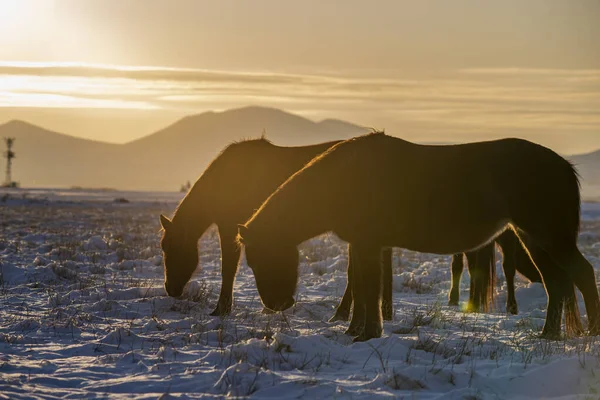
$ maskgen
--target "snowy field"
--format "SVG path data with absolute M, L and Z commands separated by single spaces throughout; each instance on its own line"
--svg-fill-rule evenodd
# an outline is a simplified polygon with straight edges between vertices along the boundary
M 600 338 L 584 337 L 555 342 L 537 339 L 545 316 L 546 298 L 543 286 L 518 280 L 517 298 L 521 314 L 512 317 L 504 314 L 505 284 L 500 269 L 495 310 L 492 314 L 465 313 L 446 305 L 450 281 L 449 257 L 394 250 L 394 322 L 386 322 L 383 338 L 355 344 L 343 333 L 348 323 L 327 323 L 345 288 L 347 257 L 344 244 L 330 234 L 304 243 L 297 305 L 283 314 L 264 315 L 250 269 L 242 264 L 236 281 L 234 313 L 225 319 L 208 316 L 217 299 L 220 282 L 220 254 L 214 229 L 200 239 L 201 265 L 181 300 L 167 297 L 164 290 L 158 215 L 162 212 L 170 216 L 181 194 L 34 190 L 0 191 L 0 398 L 195 398 L 206 397 L 301 398 L 514 399 L 567 398 L 598 399 L 600 395 Z M 600 274 L 600 203 L 585 203 L 579 247 Z M 468 277 L 466 272 L 462 283 L 461 300 L 467 299 Z M 115 198 L 126 198 L 129 202 L 115 202 Z

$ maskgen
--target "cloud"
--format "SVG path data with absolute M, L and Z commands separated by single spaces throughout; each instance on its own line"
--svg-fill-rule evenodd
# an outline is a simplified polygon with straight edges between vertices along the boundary
M 469 74 L 496 75 L 504 75 L 521 76 L 528 75 L 551 76 L 593 76 L 600 77 L 600 70 L 596 69 L 554 69 L 532 68 L 518 68 L 467 68 L 458 70 L 460 73 Z
M 144 110 L 159 109 L 159 107 L 150 103 L 139 101 L 130 101 L 132 100 L 123 101 L 116 99 L 106 99 L 79 97 L 50 93 L 20 93 L 4 92 L 0 91 L 0 107 L 9 107 L 20 108 L 24 107 L 45 108 L 60 108 L 101 109 L 131 109 Z
M 298 83 L 313 79 L 323 79 L 323 77 L 314 77 L 307 75 L 298 75 L 263 72 L 259 73 L 249 72 L 238 72 L 181 68 L 158 67 L 148 66 L 117 66 L 97 64 L 75 63 L 56 63 L 0 62 L 0 75 L 21 75 L 47 77 L 76 77 L 99 78 L 119 78 L 146 81 L 204 82 L 267 83 L 275 84 Z
M 361 74 L 355 71 L 351 75 L 278 73 L 271 72 L 224 71 L 162 67 L 138 67 L 69 63 L 34 63 L 0 62 L 0 107 L 64 107 L 167 110 L 188 113 L 209 109 L 223 109 L 251 104 L 279 107 L 319 118 L 344 116 L 355 122 L 368 125 L 382 120 L 400 126 L 425 126 L 442 131 L 460 129 L 510 131 L 597 132 L 600 128 L 600 70 L 535 69 L 509 68 L 468 69 L 415 73 L 404 73 L 400 71 L 372 70 Z

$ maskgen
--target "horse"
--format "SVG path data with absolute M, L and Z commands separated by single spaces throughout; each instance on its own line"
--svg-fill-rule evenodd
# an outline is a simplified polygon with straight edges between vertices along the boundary
M 285 181 L 239 229 L 237 241 L 245 247 L 247 262 L 253 272 L 261 301 L 270 310 L 281 311 L 293 306 L 298 277 L 298 244 L 322 233 L 332 231 L 352 246 L 354 313 L 346 333 L 353 335 L 356 342 L 381 337 L 383 328 L 381 310 L 382 248 L 399 247 L 421 252 L 440 254 L 455 254 L 476 250 L 493 240 L 506 229 L 511 229 L 518 237 L 542 277 L 548 296 L 547 314 L 541 337 L 552 339 L 560 338 L 563 307 L 567 311 L 566 326 L 568 331 L 575 312 L 567 305 L 574 283 L 583 295 L 591 334 L 600 334 L 600 301 L 593 268 L 576 247 L 580 221 L 580 184 L 574 165 L 549 149 L 528 141 L 514 138 L 454 145 L 421 145 L 380 133 L 371 133 L 335 144 Z
M 450 288 L 448 306 L 458 306 L 459 300 L 459 286 L 464 266 L 464 259 L 467 259 L 470 277 L 470 292 L 467 310 L 475 312 L 479 311 L 488 312 L 493 301 L 496 274 L 495 267 L 495 243 L 500 248 L 503 254 L 502 266 L 507 283 L 507 291 L 506 312 L 514 315 L 518 314 L 518 307 L 515 296 L 514 276 L 517 271 L 531 282 L 543 282 L 540 274 L 521 245 L 517 236 L 511 230 L 507 230 L 492 242 L 475 251 L 453 255 L 451 265 L 452 284 Z
M 316 156 L 340 141 L 327 142 L 309 146 L 287 147 L 276 146 L 263 137 L 262 138 L 231 143 L 212 161 L 179 204 L 171 220 L 164 215 L 160 215 L 160 220 L 163 230 L 161 245 L 164 261 L 164 283 L 167 294 L 179 298 L 198 265 L 198 241 L 202 234 L 213 224 L 217 225 L 220 239 L 222 284 L 217 305 L 210 315 L 221 316 L 231 313 L 233 299 L 233 287 L 242 248 L 236 245 L 237 225 L 247 220 L 269 195 L 289 177 Z M 392 283 L 391 252 L 384 258 L 389 266 L 385 271 L 385 282 L 383 306 L 384 319 L 392 320 Z M 344 308 L 338 308 L 332 320 L 348 318 L 345 307 L 351 305 L 352 299 L 351 291 L 347 290 L 344 298 L 350 298 L 350 304 L 344 302 Z M 349 271 L 353 270 L 350 266 L 353 261 L 349 258 Z

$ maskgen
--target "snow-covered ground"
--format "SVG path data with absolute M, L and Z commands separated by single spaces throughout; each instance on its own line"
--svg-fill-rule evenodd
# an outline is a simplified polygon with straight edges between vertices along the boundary
M 207 316 L 216 302 L 220 280 L 220 255 L 214 229 L 201 239 L 201 265 L 181 300 L 164 296 L 158 213 L 171 214 L 181 194 L 41 190 L 0 191 L 0 398 L 187 398 L 232 396 L 262 398 L 412 398 L 477 399 L 598 398 L 600 394 L 600 338 L 585 337 L 555 342 L 537 339 L 545 316 L 546 297 L 542 285 L 518 282 L 517 298 L 521 314 L 515 317 L 504 314 L 505 282 L 499 278 L 496 312 L 489 314 L 464 313 L 445 304 L 450 284 L 449 257 L 395 250 L 394 321 L 386 323 L 383 338 L 355 344 L 344 333 L 347 323 L 327 323 L 345 288 L 346 246 L 330 234 L 304 243 L 297 306 L 283 314 L 264 315 L 250 269 L 242 264 L 236 281 L 234 313 L 225 319 Z M 580 248 L 600 274 L 600 204 L 586 203 L 584 207 Z M 466 301 L 467 277 L 465 272 L 461 295 Z M 129 199 L 130 203 L 114 201 L 116 197 Z

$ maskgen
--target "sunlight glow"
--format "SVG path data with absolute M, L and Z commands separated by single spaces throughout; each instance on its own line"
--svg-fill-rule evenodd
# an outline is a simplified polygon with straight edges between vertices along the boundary
M 600 79 L 600 70 L 555 70 L 507 69 L 448 70 L 434 75 L 386 76 L 381 73 L 378 79 L 344 76 L 288 74 L 283 73 L 230 71 L 148 66 L 126 66 L 72 62 L 42 62 L 0 61 L 0 107 L 101 109 L 158 110 L 162 113 L 192 114 L 204 110 L 226 109 L 254 104 L 286 109 L 316 119 L 335 117 L 366 125 L 374 123 L 392 130 L 395 125 L 423 132 L 434 132 L 438 135 L 463 135 L 460 140 L 466 140 L 472 133 L 503 136 L 508 132 L 529 132 L 542 134 L 583 133 L 597 132 L 600 121 L 600 93 L 590 82 Z
M 0 0 L 0 47 L 3 54 L 9 54 L 18 55 L 27 54 L 33 51 L 44 55 L 43 51 L 48 51 L 51 47 L 50 39 L 51 40 L 55 22 L 53 13 L 54 5 L 54 0 Z
M 156 105 L 141 101 L 124 101 L 116 99 L 104 99 L 77 97 L 65 95 L 46 93 L 22 93 L 6 92 L 0 91 L 0 107 L 23 107 L 46 108 L 60 108 L 107 109 L 132 109 L 145 110 L 160 109 Z
M 32 14 L 31 9 L 31 4 L 25 1 L 19 0 L 0 0 L 0 33 L 7 33 L 19 28 L 22 23 Z

